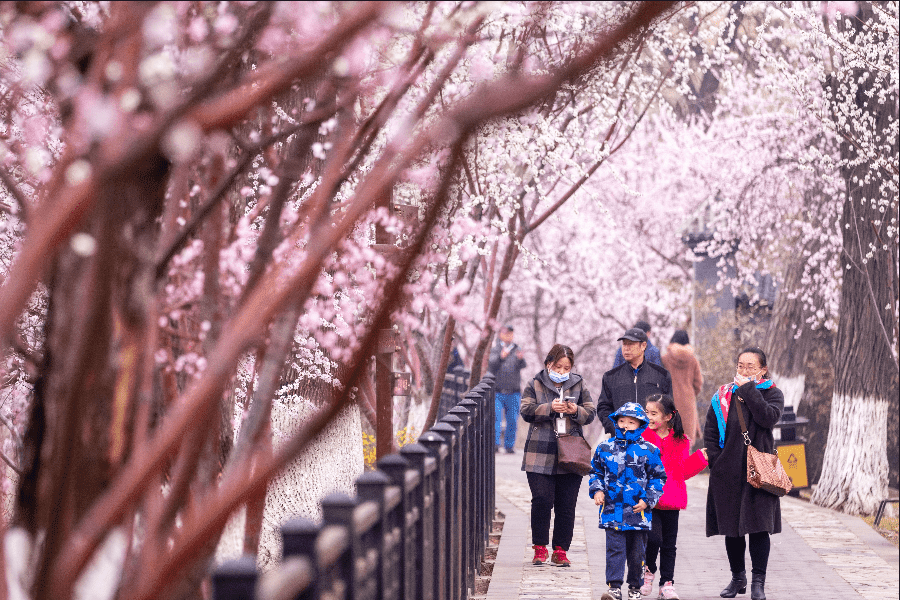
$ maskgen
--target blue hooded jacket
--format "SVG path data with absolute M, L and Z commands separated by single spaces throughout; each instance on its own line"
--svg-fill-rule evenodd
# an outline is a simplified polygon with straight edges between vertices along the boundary
M 642 425 L 634 431 L 626 431 L 616 426 L 615 437 L 605 440 L 596 447 L 592 461 L 592 471 L 589 481 L 589 497 L 594 498 L 595 493 L 603 493 L 605 501 L 600 510 L 600 527 L 618 530 L 649 530 L 651 526 L 651 514 L 649 509 L 635 513 L 632 508 L 642 500 L 652 509 L 661 498 L 666 477 L 659 449 L 641 437 L 649 422 L 642 407 L 638 403 L 628 402 L 609 417 L 615 422 L 619 417 L 628 416 L 641 421 Z

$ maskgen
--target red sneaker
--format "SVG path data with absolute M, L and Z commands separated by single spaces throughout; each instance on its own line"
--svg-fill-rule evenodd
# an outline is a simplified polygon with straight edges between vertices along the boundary
M 541 565 L 547 560 L 548 556 L 548 551 L 545 545 L 534 545 L 533 548 L 535 551 L 534 557 L 532 563 L 534 565 Z
M 552 555 L 551 563 L 556 566 L 565 567 L 570 567 L 570 562 L 567 558 L 566 553 L 567 552 L 560 547 L 556 546 Z

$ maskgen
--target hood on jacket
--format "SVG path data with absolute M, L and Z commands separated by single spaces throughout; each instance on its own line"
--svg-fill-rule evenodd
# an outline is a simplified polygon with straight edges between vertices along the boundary
M 646 425 L 649 425 L 649 421 L 643 408 L 640 404 L 633 402 L 627 402 L 621 406 L 618 410 L 609 415 L 609 418 L 615 422 L 619 417 L 625 416 L 632 417 L 641 421 Z
M 633 402 L 627 402 L 608 417 L 616 424 L 615 431 L 615 437 L 618 439 L 623 439 L 630 442 L 638 441 L 642 434 L 649 424 L 649 420 L 640 404 Z M 626 431 L 617 426 L 617 419 L 623 416 L 631 417 L 640 421 L 643 424 L 634 431 Z
M 692 346 L 688 344 L 686 345 L 671 343 L 666 347 L 666 360 L 667 362 L 671 361 L 671 366 L 675 368 L 685 368 L 689 367 L 694 356 L 694 352 Z

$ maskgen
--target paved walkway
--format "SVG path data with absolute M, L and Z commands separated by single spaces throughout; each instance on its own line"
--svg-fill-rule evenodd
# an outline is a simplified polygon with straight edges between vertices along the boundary
M 898 549 L 875 532 L 860 519 L 811 505 L 799 499 L 784 497 L 782 501 L 783 533 L 773 536 L 766 587 L 769 600 L 873 600 L 896 599 L 900 595 Z M 569 568 L 531 565 L 530 494 L 525 475 L 521 470 L 521 450 L 512 455 L 497 454 L 496 505 L 506 518 L 486 600 L 598 600 L 605 589 L 605 535 L 598 527 L 598 510 L 587 495 L 587 477 L 583 481 L 579 494 L 573 543 L 568 554 L 573 566 Z M 680 516 L 678 550 L 675 577 L 676 588 L 682 600 L 717 600 L 730 575 L 722 537 L 705 538 L 705 507 L 708 478 L 705 473 L 688 481 L 689 506 Z M 655 584 L 650 599 L 656 600 L 658 590 Z

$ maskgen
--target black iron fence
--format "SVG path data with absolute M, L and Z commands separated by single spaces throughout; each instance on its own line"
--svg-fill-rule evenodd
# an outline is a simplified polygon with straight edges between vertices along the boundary
M 301 517 L 282 526 L 283 562 L 271 572 L 259 576 L 253 555 L 224 563 L 213 571 L 213 600 L 433 600 L 464 600 L 473 593 L 477 571 L 483 559 L 494 516 L 494 377 L 489 373 L 452 408 L 441 420 L 414 443 L 377 461 L 375 470 L 363 473 L 357 480 L 357 497 L 332 493 L 321 502 L 323 521 L 320 525 Z

